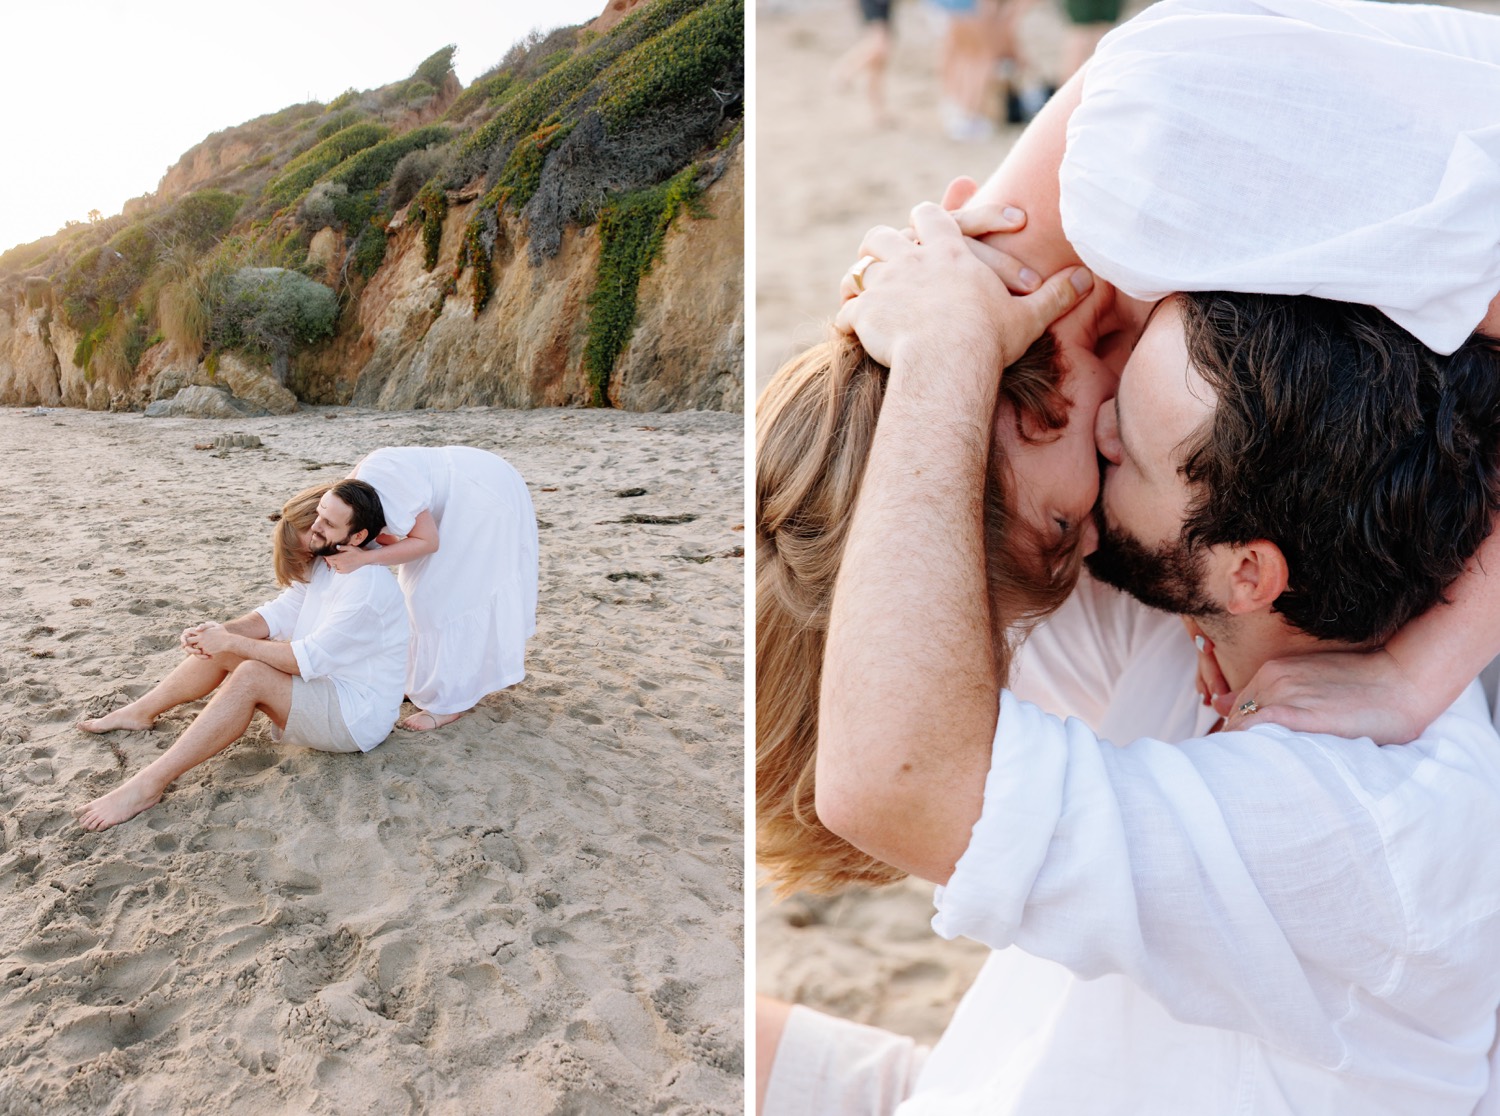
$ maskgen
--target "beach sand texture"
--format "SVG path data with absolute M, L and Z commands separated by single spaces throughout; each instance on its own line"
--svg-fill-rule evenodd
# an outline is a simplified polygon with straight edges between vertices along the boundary
M 873 224 L 902 225 L 915 202 L 939 199 L 946 183 L 961 173 L 982 180 L 997 166 L 1021 129 L 1004 127 L 991 139 L 966 144 L 947 139 L 938 125 L 937 34 L 924 2 L 900 0 L 894 5 L 894 41 L 887 86 L 894 126 L 875 127 L 861 93 L 835 90 L 829 77 L 834 61 L 860 35 L 855 0 L 757 0 L 757 347 L 755 395 L 785 359 L 822 339 L 838 304 L 838 281 L 857 258 L 860 239 Z M 969 941 L 943 942 L 930 929 L 932 887 L 909 881 L 883 891 L 857 891 L 831 900 L 799 896 L 777 905 L 765 888 L 756 893 L 757 991 L 935 1042 L 989 951 Z M 1051 68 L 1061 55 L 1062 18 L 1054 5 L 1038 1 L 1022 19 L 1023 36 L 1039 65 Z M 1460 6 L 1500 16 L 1500 0 L 1474 0 Z M 1127 15 L 1146 6 L 1131 0 Z
M 0 1113 L 32 1113 L 736 1113 L 742 1111 L 742 416 L 498 410 L 392 413 L 312 408 L 291 416 L 228 423 L 53 410 L 0 410 L 0 495 L 9 513 L 0 599 Z M 240 743 L 181 778 L 158 807 L 102 835 L 80 831 L 70 811 L 145 765 L 187 725 L 196 706 L 167 715 L 154 731 L 87 736 L 72 725 L 140 694 L 178 662 L 177 633 L 192 622 L 238 616 L 274 595 L 266 516 L 296 489 L 345 475 L 365 451 L 400 444 L 468 444 L 498 451 L 526 476 L 541 524 L 540 611 L 525 681 L 435 734 L 395 734 L 369 755 L 339 756 L 274 745 L 262 717 Z M 193 449 L 235 431 L 261 439 L 261 448 Z

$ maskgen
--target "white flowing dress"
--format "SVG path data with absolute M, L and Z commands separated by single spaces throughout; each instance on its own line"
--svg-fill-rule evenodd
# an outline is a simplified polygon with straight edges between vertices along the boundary
M 354 476 L 372 485 L 380 496 L 390 534 L 405 537 L 423 509 L 430 512 L 438 528 L 439 550 L 396 567 L 412 625 L 406 692 L 416 706 L 435 715 L 468 711 L 486 694 L 514 685 L 525 677 L 525 641 L 535 632 L 539 559 L 537 526 L 531 498 L 521 475 L 499 455 L 471 447 L 393 447 L 373 451 L 356 466 Z
M 1372 305 L 1438 353 L 1451 353 L 1471 334 L 1500 288 L 1500 18 L 1439 6 L 1331 0 L 1164 0 L 1107 35 L 1086 71 L 1081 104 L 1069 121 L 1067 147 L 1060 174 L 1060 207 L 1065 234 L 1086 265 L 1129 295 L 1150 301 L 1181 290 L 1301 294 Z

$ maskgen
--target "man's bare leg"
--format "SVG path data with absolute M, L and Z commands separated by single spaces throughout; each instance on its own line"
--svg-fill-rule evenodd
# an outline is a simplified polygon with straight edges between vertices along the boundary
M 262 710 L 283 728 L 291 708 L 292 677 L 261 662 L 243 661 L 229 675 L 204 710 L 166 752 L 119 787 L 74 811 L 83 829 L 102 830 L 127 820 L 157 803 L 166 787 L 183 773 L 226 748 L 245 732 L 257 708 Z
M 77 727 L 85 732 L 100 733 L 118 730 L 142 730 L 151 728 L 160 715 L 179 705 L 196 700 L 213 691 L 243 660 L 237 656 L 223 653 L 209 659 L 190 654 L 164 679 L 144 695 L 127 705 L 98 718 L 78 722 Z

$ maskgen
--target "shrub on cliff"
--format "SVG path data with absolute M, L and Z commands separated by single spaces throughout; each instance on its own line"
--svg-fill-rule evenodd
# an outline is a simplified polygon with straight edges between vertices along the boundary
M 630 15 L 605 36 L 595 39 L 507 98 L 496 117 L 470 135 L 460 147 L 450 183 L 455 186 L 483 172 L 492 179 L 503 169 L 516 143 L 556 117 L 560 121 L 569 114 L 575 119 L 587 105 L 576 103 L 613 61 L 702 7 L 716 7 L 723 0 L 711 0 L 707 6 L 700 0 L 655 0 Z M 742 27 L 744 2 L 738 0 Z
M 331 289 L 300 273 L 282 268 L 246 267 L 229 274 L 211 309 L 211 339 L 217 347 L 248 349 L 275 358 L 278 376 L 284 379 L 286 357 L 299 348 L 332 336 L 338 316 L 338 299 Z
M 148 229 L 164 249 L 200 253 L 208 250 L 229 230 L 244 201 L 241 197 L 219 190 L 210 189 L 196 192 L 178 200 L 172 206 L 148 220 Z
M 744 0 L 711 0 L 701 8 L 620 56 L 600 78 L 605 90 L 597 106 L 611 132 L 619 131 L 648 111 L 659 111 L 672 105 L 697 98 L 731 67 L 737 68 L 743 60 Z M 724 90 L 724 96 L 733 96 L 732 90 Z
M 679 175 L 693 158 L 720 138 L 743 105 L 744 0 L 655 0 L 527 86 L 511 94 L 495 117 L 460 143 L 446 182 L 455 186 L 483 170 L 488 190 L 465 230 L 458 267 L 474 266 L 474 311 L 480 313 L 490 290 L 488 273 L 504 210 L 519 211 L 526 219 L 529 257 L 534 265 L 557 252 L 568 224 L 593 222 L 603 199 L 654 189 Z M 612 363 L 611 342 L 599 350 L 591 364 L 597 371 Z M 667 224 L 679 207 L 668 206 Z
M 344 108 L 336 110 L 330 105 L 327 117 L 319 124 L 316 134 L 317 141 L 325 140 L 362 119 L 364 114 L 358 108 Z M 351 90 L 335 101 L 348 97 L 352 100 L 356 94 Z
M 425 83 L 433 89 L 441 89 L 448 74 L 453 70 L 452 61 L 457 49 L 456 45 L 449 44 L 436 51 L 419 64 L 412 76 L 412 81 Z
M 374 189 L 388 181 L 402 158 L 411 152 L 446 143 L 452 134 L 451 128 L 440 125 L 433 125 L 414 129 L 366 148 L 337 165 L 327 177 L 327 181 L 344 185 L 351 193 Z
M 470 115 L 485 107 L 493 106 L 515 87 L 516 75 L 507 71 L 499 71 L 482 75 L 461 92 L 444 114 L 444 120 L 463 121 Z
M 389 188 L 389 205 L 394 210 L 400 209 L 413 199 L 421 188 L 439 169 L 443 160 L 442 152 L 434 148 L 424 148 L 410 151 L 400 159 L 392 173 Z
M 349 157 L 384 140 L 389 134 L 389 129 L 379 125 L 367 123 L 357 123 L 343 129 L 292 160 L 280 174 L 268 184 L 263 197 L 273 210 L 282 208 L 294 201 L 318 179 Z
M 298 209 L 298 218 L 305 227 L 315 230 L 340 222 L 338 207 L 348 196 L 348 187 L 342 184 L 325 181 L 316 184 L 308 191 Z
M 599 214 L 600 255 L 595 290 L 589 297 L 590 312 L 584 358 L 593 406 L 609 406 L 609 383 L 615 363 L 634 332 L 639 282 L 656 260 L 670 225 L 681 210 L 695 211 L 699 200 L 698 168 L 692 164 L 664 184 L 613 199 Z
M 157 313 L 163 335 L 181 355 L 193 359 L 200 355 L 212 324 L 212 309 L 207 275 L 196 271 L 170 281 L 163 286 L 157 298 Z

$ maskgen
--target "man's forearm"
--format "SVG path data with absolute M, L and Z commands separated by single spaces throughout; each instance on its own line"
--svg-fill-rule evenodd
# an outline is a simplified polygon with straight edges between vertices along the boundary
M 250 638 L 246 636 L 233 636 L 229 645 L 230 652 L 244 659 L 262 662 L 288 675 L 300 676 L 300 669 L 289 643 L 275 640 Z
M 269 639 L 269 626 L 259 612 L 252 612 L 223 624 L 223 631 L 228 637 L 226 649 L 231 653 L 243 659 L 262 662 L 286 674 L 300 677 L 300 669 L 288 642 Z
M 984 569 L 983 493 L 995 404 L 998 353 L 951 351 L 935 353 L 894 365 L 843 558 L 831 613 L 820 702 L 817 808 L 824 825 L 877 858 L 934 882 L 946 882 L 980 812 L 999 702 Z
M 237 636 L 242 636 L 257 640 L 266 640 L 269 636 L 269 627 L 264 619 L 258 611 L 254 611 L 227 622 L 223 626 L 225 631 Z

